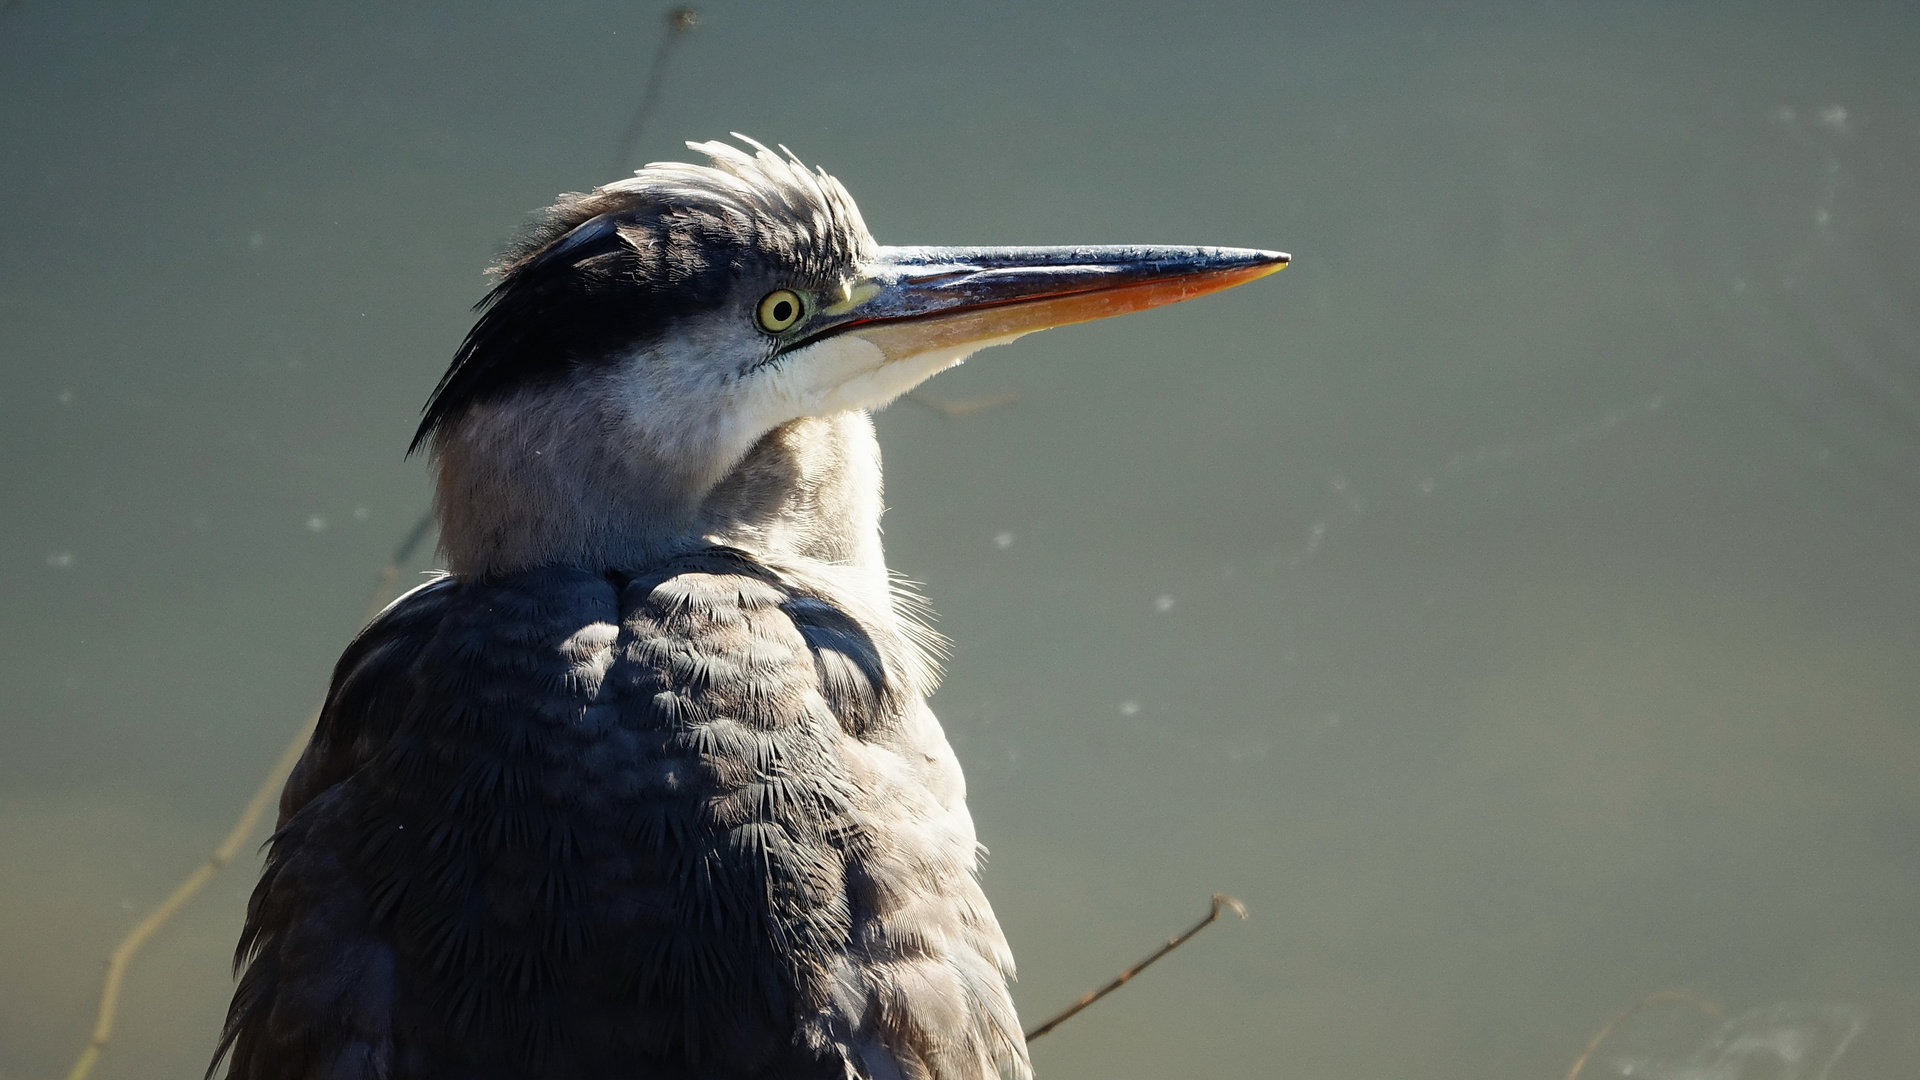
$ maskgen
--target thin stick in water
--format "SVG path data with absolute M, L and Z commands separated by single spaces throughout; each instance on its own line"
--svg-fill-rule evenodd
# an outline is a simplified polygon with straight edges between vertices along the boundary
M 1675 1000 L 1691 1003 L 1710 1016 L 1718 1018 L 1722 1010 L 1714 1003 L 1680 988 L 1665 988 L 1642 997 L 1618 1013 L 1592 1037 L 1572 1066 L 1565 1080 L 1577 1080 L 1595 1051 L 1619 1025 L 1645 1008 L 1663 1001 Z
M 691 6 L 675 7 L 667 13 L 665 31 L 658 44 L 648 70 L 647 80 L 639 103 L 617 146 L 608 174 L 612 178 L 619 178 L 627 169 L 646 124 L 658 102 L 668 59 L 680 39 L 698 26 L 699 13 Z
M 138 951 L 236 856 L 271 805 L 305 749 L 319 718 L 319 709 L 309 715 L 255 791 L 230 830 L 214 851 L 120 941 L 109 957 L 94 1026 L 88 1042 L 67 1075 L 67 1080 L 86 1080 L 113 1035 L 122 985 L 127 970 Z M 433 521 L 429 513 L 411 529 L 389 562 L 380 569 L 361 620 L 362 625 L 377 615 L 391 598 L 400 569 L 431 528 Z
M 1224 894 L 1213 894 L 1209 913 L 1188 929 L 1167 941 L 1147 957 L 1123 971 L 1106 985 L 1084 996 L 1072 1005 L 1025 1035 L 1025 1039 L 1030 1042 L 1048 1033 L 1092 1004 L 1121 987 L 1152 964 L 1184 944 L 1202 930 L 1218 920 L 1223 910 L 1231 910 L 1243 920 L 1247 918 L 1247 911 L 1240 901 Z
M 1018 395 L 1011 392 L 965 398 L 949 399 L 934 396 L 922 390 L 916 389 L 907 393 L 906 397 L 948 418 L 956 418 L 978 412 L 1016 403 Z

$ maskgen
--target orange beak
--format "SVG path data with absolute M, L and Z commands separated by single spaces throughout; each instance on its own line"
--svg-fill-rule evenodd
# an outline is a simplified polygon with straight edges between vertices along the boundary
M 1247 249 L 1184 247 L 1095 246 L 1091 247 L 885 248 L 861 281 L 848 284 L 838 302 L 826 305 L 795 347 L 838 333 L 855 333 L 879 346 L 889 358 L 901 358 L 935 350 L 1001 342 L 1041 329 L 1100 319 L 1181 301 L 1236 286 L 1283 269 L 1291 258 L 1284 253 Z

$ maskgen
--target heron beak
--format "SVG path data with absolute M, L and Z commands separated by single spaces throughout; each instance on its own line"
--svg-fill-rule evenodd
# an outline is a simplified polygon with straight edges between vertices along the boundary
M 844 285 L 839 296 L 827 296 L 808 341 L 836 334 L 854 334 L 874 344 L 891 360 L 951 350 L 967 351 L 1005 342 L 1037 330 L 1110 317 L 1185 300 L 1235 286 L 1284 269 L 1291 257 L 1281 252 L 1231 248 L 1119 246 L 1054 247 L 885 247 L 861 277 Z

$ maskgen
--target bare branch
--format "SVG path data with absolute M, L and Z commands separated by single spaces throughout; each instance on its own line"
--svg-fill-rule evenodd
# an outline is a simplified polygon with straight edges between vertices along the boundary
M 647 80 L 639 103 L 616 148 L 609 172 L 609 179 L 617 179 L 628 166 L 647 122 L 660 97 L 667 61 L 680 39 L 699 25 L 699 13 L 691 6 L 682 6 L 670 10 L 665 17 L 665 31 L 657 46 L 648 70 Z
M 909 391 L 906 397 L 948 418 L 957 418 L 977 412 L 1012 404 L 1017 400 L 1017 394 L 1011 392 L 958 399 L 942 399 L 920 390 Z
M 110 955 L 90 1040 L 68 1072 L 66 1080 L 86 1080 L 113 1035 L 123 978 L 136 953 L 236 856 L 255 830 L 305 749 L 320 715 L 317 708 L 299 728 L 288 745 L 259 785 L 230 830 L 214 851 L 120 941 Z M 432 523 L 430 515 L 412 529 L 396 551 L 393 559 L 380 569 L 360 623 L 373 619 L 392 597 L 402 564 L 424 537 Z
M 1095 1002 L 1121 987 L 1149 966 L 1187 942 L 1202 930 L 1218 920 L 1223 910 L 1231 910 L 1243 920 L 1248 917 L 1245 906 L 1235 898 L 1222 894 L 1213 894 L 1209 913 L 1188 929 L 1167 941 L 1152 953 L 1134 965 L 1124 970 L 1106 985 L 1084 996 L 1072 1005 L 1025 1035 L 1025 1039 L 1030 1042 L 1048 1033 Z
M 1645 1008 L 1663 1001 L 1677 1000 L 1693 1004 L 1710 1016 L 1719 1017 L 1722 1010 L 1713 1002 L 1683 989 L 1675 988 L 1665 988 L 1642 997 L 1617 1014 L 1592 1037 L 1567 1074 L 1565 1080 L 1577 1080 L 1591 1056 L 1612 1032 L 1622 1023 Z

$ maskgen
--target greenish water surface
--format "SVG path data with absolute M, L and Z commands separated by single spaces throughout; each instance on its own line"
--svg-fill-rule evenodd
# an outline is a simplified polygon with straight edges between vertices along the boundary
M 1297 262 L 1280 277 L 1172 309 L 1025 338 L 928 384 L 941 400 L 1015 394 L 1012 404 L 951 418 L 908 400 L 883 412 L 890 562 L 925 586 L 955 647 L 936 706 L 966 767 L 992 895 L 1021 963 L 1020 1009 L 1032 1025 L 1232 893 L 1249 907 L 1033 1048 L 1042 1077 L 1560 1078 L 1606 1020 L 1651 992 L 1682 987 L 1720 1014 L 1671 998 L 1624 1022 L 1583 1075 L 1745 1080 L 1911 1077 L 1920 1046 L 1920 14 L 1901 4 L 714 4 L 678 49 L 636 159 L 685 157 L 678 141 L 747 132 L 839 175 L 883 243 L 1204 243 L 1284 248 Z M 0 15 L 0 1077 L 60 1077 L 87 1038 L 106 951 L 209 850 L 320 693 L 381 563 L 426 503 L 424 468 L 401 452 L 486 283 L 479 272 L 535 208 L 598 181 L 640 98 L 662 11 L 617 3 L 374 5 L 18 3 Z M 230 991 L 227 963 L 257 863 L 251 848 L 136 963 L 100 1080 L 198 1077 Z

